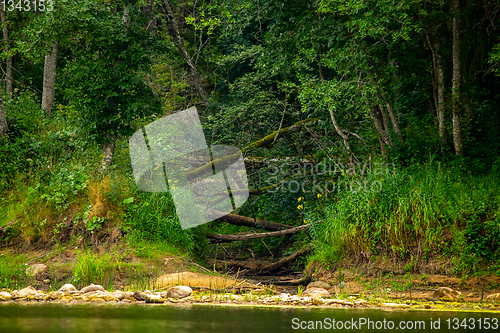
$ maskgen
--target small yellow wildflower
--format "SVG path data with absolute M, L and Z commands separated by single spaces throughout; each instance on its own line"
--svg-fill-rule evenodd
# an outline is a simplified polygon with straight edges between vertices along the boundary
M 303 205 L 301 204 L 302 205 L 298 205 L 297 208 L 298 209 L 300 210 L 303 209 Z
M 317 195 L 317 198 L 321 198 L 322 196 L 321 192 L 320 194 L 319 192 Z
M 304 197 L 300 197 L 296 200 L 298 200 L 299 203 L 303 198 Z
M 304 223 L 306 224 L 311 222 L 309 220 L 305 220 Z

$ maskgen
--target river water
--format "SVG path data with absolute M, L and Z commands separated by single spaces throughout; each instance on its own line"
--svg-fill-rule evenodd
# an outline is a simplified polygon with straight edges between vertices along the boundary
M 260 333 L 333 331 L 339 332 L 500 332 L 500 313 L 413 311 L 396 311 L 326 308 L 304 308 L 206 305 L 138 304 L 95 305 L 89 304 L 52 304 L 42 303 L 38 304 L 0 303 L 0 332 L 45 332 L 49 333 L 62 332 L 135 332 L 139 333 L 154 332 L 192 333 L 205 332 L 229 333 L 252 332 Z

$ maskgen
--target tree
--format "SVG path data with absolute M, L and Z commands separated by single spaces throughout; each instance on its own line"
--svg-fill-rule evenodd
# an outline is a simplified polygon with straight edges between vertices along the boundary
M 119 136 L 132 134 L 137 122 L 144 116 L 159 112 L 159 104 L 141 78 L 140 71 L 147 69 L 151 55 L 158 51 L 159 47 L 150 31 L 147 31 L 142 23 L 142 14 L 136 6 L 127 6 L 114 12 L 103 5 L 87 9 L 82 15 L 83 22 L 77 35 L 78 39 L 74 41 L 73 57 L 69 61 L 64 70 L 65 95 L 80 110 L 80 122 L 92 139 L 103 145 L 103 157 L 100 170 L 105 172 L 112 163 L 115 141 Z
M 48 117 L 52 117 L 52 109 L 54 104 L 55 94 L 56 73 L 57 67 L 58 43 L 57 41 L 52 44 L 52 48 L 51 52 L 47 55 L 45 57 L 44 76 L 43 85 L 42 104 L 42 108 L 46 113 Z
M 0 90 L 0 138 L 4 137 L 5 135 L 8 131 L 8 125 L 5 114 L 3 99 L 1 89 Z
M 456 155 L 464 156 L 462 136 L 460 102 L 460 86 L 462 77 L 461 74 L 460 38 L 460 0 L 453 0 L 453 21 L 452 25 L 453 33 L 453 67 L 452 90 L 452 123 L 453 141 Z
M 12 56 L 10 53 L 10 45 L 9 32 L 7 20 L 6 13 L 3 6 L 1 6 L 0 11 L 1 20 L 3 28 L 4 46 L 5 52 L 7 56 L 6 63 L 6 80 L 5 78 L 6 86 L 6 96 L 9 100 L 12 96 L 12 71 L 13 61 Z
M 194 85 L 205 106 L 208 104 L 207 94 L 201 83 L 200 77 L 192 60 L 187 51 L 180 33 L 178 24 L 171 6 L 168 0 L 164 0 L 164 6 L 166 10 L 170 27 L 170 32 L 175 41 L 178 48 L 187 65 L 189 66 L 191 73 Z

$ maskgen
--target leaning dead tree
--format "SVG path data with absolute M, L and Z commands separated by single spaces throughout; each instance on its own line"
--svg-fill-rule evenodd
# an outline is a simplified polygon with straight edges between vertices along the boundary
M 260 233 L 258 232 L 250 232 L 238 234 L 211 234 L 207 235 L 207 238 L 215 242 L 220 243 L 246 240 L 255 239 L 278 236 L 282 235 L 295 233 L 300 231 L 304 231 L 308 229 L 310 225 L 303 225 L 296 227 L 290 227 L 286 229 L 277 231 Z
M 275 231 L 283 229 L 287 229 L 294 228 L 291 226 L 278 223 L 261 220 L 259 220 L 234 214 L 227 214 L 222 217 L 218 219 L 227 223 L 239 226 L 243 226 L 255 228 L 261 228 L 266 230 Z M 217 214 L 222 215 L 223 213 L 216 211 Z

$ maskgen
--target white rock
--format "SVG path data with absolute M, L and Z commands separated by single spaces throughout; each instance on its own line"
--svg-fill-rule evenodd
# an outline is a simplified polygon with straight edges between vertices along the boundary
M 190 296 L 193 291 L 190 287 L 186 286 L 177 286 L 170 288 L 167 292 L 167 297 L 172 298 L 182 298 Z
M 63 292 L 74 292 L 78 290 L 71 284 L 66 284 L 62 286 L 58 291 Z
M 83 294 L 91 292 L 98 291 L 104 292 L 106 290 L 100 285 L 96 285 L 92 284 L 90 285 L 85 287 L 81 289 L 82 294 Z
M 36 291 L 33 287 L 29 286 L 30 287 L 27 287 L 18 291 L 16 291 L 12 293 L 12 297 L 13 299 L 22 298 L 30 296 L 34 296 L 37 292 Z
M 0 292 L 0 301 L 5 301 L 10 300 L 12 299 L 12 295 L 10 293 L 6 292 L 2 292 L 4 291 Z
M 330 294 L 326 289 L 317 287 L 311 287 L 303 292 L 302 295 L 306 296 L 315 297 L 329 297 L 330 295 Z

